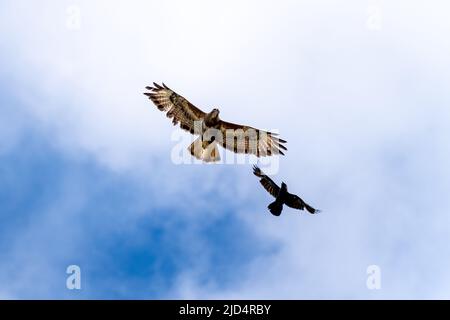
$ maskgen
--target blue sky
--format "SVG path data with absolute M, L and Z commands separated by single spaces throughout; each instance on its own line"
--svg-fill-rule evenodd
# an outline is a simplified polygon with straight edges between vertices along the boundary
M 0 1 L 0 263 L 0 298 L 97 298 L 150 299 L 173 298 L 370 298 L 449 298 L 450 182 L 448 138 L 450 134 L 450 74 L 449 5 L 444 1 L 278 1 L 230 1 L 221 3 L 210 1 L 64 1 L 4 1 Z M 279 131 L 288 142 L 288 156 L 270 162 L 277 170 L 273 178 L 324 211 L 315 217 L 288 209 L 277 219 L 265 209 L 271 199 L 252 174 L 250 164 L 175 165 L 170 156 L 177 143 L 170 122 L 141 95 L 144 87 L 154 81 L 162 81 L 206 111 L 218 106 L 224 119 Z M 66 289 L 66 267 L 73 264 L 81 266 L 83 288 L 79 291 Z M 366 288 L 367 266 L 380 266 L 382 287 L 379 291 Z

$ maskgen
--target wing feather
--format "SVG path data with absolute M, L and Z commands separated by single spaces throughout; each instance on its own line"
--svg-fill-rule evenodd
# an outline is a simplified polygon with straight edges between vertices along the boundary
M 309 213 L 314 214 L 318 213 L 321 211 L 319 210 L 314 208 L 309 205 L 303 201 L 300 197 L 290 194 L 289 195 L 285 200 L 285 204 L 290 207 L 296 209 L 302 210 L 306 209 Z
M 301 198 L 297 197 L 296 197 L 290 194 L 286 199 L 286 205 L 292 208 L 297 209 L 303 210 L 305 206 L 305 203 Z
M 256 176 L 260 178 L 260 182 L 263 187 L 274 197 L 276 198 L 279 194 L 280 190 L 279 186 L 271 179 L 266 175 L 265 175 L 259 167 L 255 166 L 253 166 L 253 171 Z
M 162 86 L 156 83 L 153 83 L 154 87 L 149 86 L 145 88 L 150 91 L 143 93 L 155 104 L 160 111 L 166 112 L 166 116 L 171 119 L 174 125 L 180 124 L 181 128 L 194 134 L 194 125 L 195 121 L 202 121 L 205 116 L 204 112 L 196 107 L 186 99 L 172 90 L 163 83 Z
M 284 155 L 284 151 L 288 150 L 284 145 L 286 141 L 278 137 L 278 134 L 258 129 L 248 126 L 241 125 L 223 121 L 220 121 L 220 129 L 223 135 L 222 146 L 227 149 L 236 153 L 254 154 L 258 157 L 275 155 L 279 154 Z

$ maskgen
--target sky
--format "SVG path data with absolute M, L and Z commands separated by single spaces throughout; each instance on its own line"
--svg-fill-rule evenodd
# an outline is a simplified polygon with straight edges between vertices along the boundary
M 0 0 L 0 299 L 450 299 L 450 166 L 450 91 L 450 26 L 448 1 L 382 0 L 226 1 L 60 1 Z M 260 160 L 276 182 L 286 181 L 288 188 L 322 211 L 318 216 L 285 208 L 281 217 L 273 217 L 266 208 L 272 200 L 251 172 L 252 157 L 238 163 L 204 164 L 174 161 L 173 152 L 188 146 L 189 134 L 180 132 L 141 94 L 153 81 L 163 82 L 205 111 L 220 107 L 222 119 L 279 132 L 289 149 L 285 157 Z M 70 290 L 66 285 L 68 266 L 80 266 L 81 290 Z M 368 284 L 374 265 L 378 271 L 376 289 Z

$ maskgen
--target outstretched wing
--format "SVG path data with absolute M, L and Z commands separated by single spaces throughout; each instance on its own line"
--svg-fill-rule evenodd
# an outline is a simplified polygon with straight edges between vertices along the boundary
M 167 117 L 172 119 L 173 124 L 176 125 L 179 123 L 181 128 L 194 134 L 194 122 L 203 120 L 205 113 L 196 107 L 186 99 L 169 88 L 163 83 L 163 87 L 153 82 L 154 87 L 149 86 L 145 88 L 150 91 L 143 93 L 157 106 L 160 111 L 166 112 Z
M 260 168 L 255 165 L 253 167 L 253 172 L 256 176 L 261 178 L 260 182 L 262 185 L 273 197 L 277 197 L 279 193 L 280 189 L 278 185 L 271 179 L 266 175 L 264 174 Z
M 320 211 L 320 210 L 315 209 L 306 203 L 299 197 L 295 195 L 289 194 L 286 199 L 285 202 L 286 205 L 292 208 L 302 210 L 306 209 L 309 213 L 313 214 L 321 212 Z
M 254 154 L 258 157 L 275 155 L 279 154 L 284 155 L 283 151 L 288 149 L 283 145 L 286 141 L 277 137 L 277 134 L 262 130 L 257 129 L 249 126 L 240 125 L 223 121 L 220 121 L 220 129 L 223 137 L 222 142 L 222 146 L 227 149 L 236 153 Z

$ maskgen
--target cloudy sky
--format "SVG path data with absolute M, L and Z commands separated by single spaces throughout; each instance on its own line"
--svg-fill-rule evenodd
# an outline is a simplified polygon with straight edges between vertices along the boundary
M 108 1 L 0 0 L 0 298 L 117 299 L 212 298 L 333 299 L 450 298 L 450 150 L 448 140 L 450 136 L 450 5 L 447 0 L 343 1 L 322 0 L 286 1 Z M 142 94 L 144 86 L 162 81 L 206 111 L 218 106 L 224 119 L 278 131 L 288 142 L 288 156 L 263 162 L 276 168 L 273 178 L 324 211 L 315 216 L 288 209 L 277 219 L 265 209 L 272 200 L 251 173 L 250 159 L 243 164 L 174 164 L 172 153 L 185 137 Z M 66 289 L 67 269 L 72 264 L 81 268 L 81 290 Z M 367 285 L 369 265 L 378 267 L 381 287 L 375 290 Z

